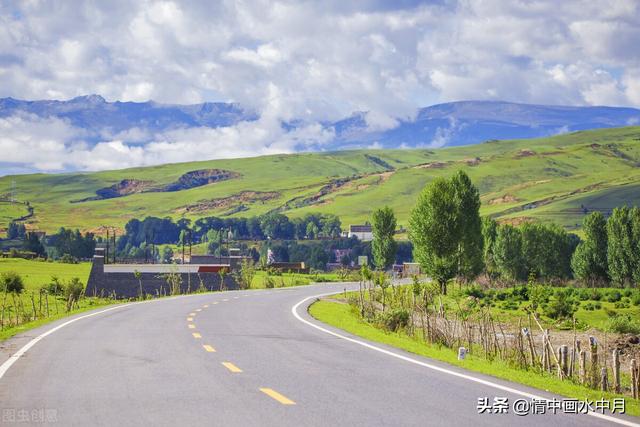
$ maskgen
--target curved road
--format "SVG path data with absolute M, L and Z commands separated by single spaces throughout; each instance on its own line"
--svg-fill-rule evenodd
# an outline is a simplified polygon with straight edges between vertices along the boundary
M 344 284 L 325 284 L 296 288 L 192 295 L 121 306 L 88 317 L 84 315 L 38 341 L 11 365 L 7 359 L 33 338 L 68 321 L 60 321 L 3 343 L 0 354 L 0 424 L 41 425 L 44 420 L 60 425 L 121 425 L 195 426 L 199 425 L 248 426 L 354 425 L 363 426 L 392 425 L 505 425 L 538 426 L 544 423 L 563 426 L 617 425 L 610 420 L 586 415 L 533 415 L 521 417 L 511 414 L 477 414 L 478 398 L 508 397 L 511 402 L 526 393 L 552 398 L 540 391 L 466 371 L 376 344 L 374 350 L 361 340 L 321 324 L 310 318 L 305 309 L 316 295 L 344 290 Z M 619 420 L 630 425 L 636 420 L 624 417 Z

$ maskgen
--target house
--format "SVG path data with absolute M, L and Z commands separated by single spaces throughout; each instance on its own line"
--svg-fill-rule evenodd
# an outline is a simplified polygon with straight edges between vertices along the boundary
M 348 237 L 350 238 L 354 236 L 362 241 L 371 241 L 373 238 L 372 228 L 371 225 L 350 225 L 349 228 Z

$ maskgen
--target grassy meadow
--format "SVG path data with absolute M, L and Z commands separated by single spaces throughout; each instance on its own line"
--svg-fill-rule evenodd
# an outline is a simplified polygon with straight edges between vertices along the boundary
M 344 225 L 366 221 L 375 207 L 387 204 L 395 210 L 400 224 L 406 226 L 409 213 L 424 185 L 438 176 L 447 176 L 459 169 L 465 170 L 481 192 L 482 214 L 513 222 L 531 219 L 557 222 L 570 229 L 578 228 L 586 210 L 597 209 L 607 211 L 622 204 L 638 204 L 640 200 L 640 126 L 579 132 L 545 138 L 488 142 L 476 145 L 441 149 L 367 150 L 265 156 L 253 158 L 206 161 L 90 173 L 44 174 L 0 177 L 0 194 L 8 194 L 15 179 L 17 199 L 31 202 L 36 214 L 27 222 L 28 226 L 51 232 L 62 226 L 97 232 L 103 224 L 122 228 L 130 218 L 142 218 L 148 215 L 193 218 L 208 216 L 254 216 L 276 209 L 292 217 L 303 215 L 308 212 L 333 213 L 340 217 Z M 216 183 L 180 191 L 139 193 L 111 199 L 72 203 L 72 201 L 95 196 L 95 191 L 127 179 L 143 180 L 159 186 L 175 181 L 187 171 L 214 168 L 236 172 L 238 177 Z M 0 218 L 8 219 L 18 214 L 6 204 L 0 204 Z M 252 197 L 250 193 L 271 195 L 263 200 Z

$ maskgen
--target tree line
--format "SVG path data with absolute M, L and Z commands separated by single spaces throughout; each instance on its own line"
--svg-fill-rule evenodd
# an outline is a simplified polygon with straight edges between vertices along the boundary
M 454 278 L 467 283 L 484 274 L 492 281 L 522 282 L 532 280 L 554 283 L 575 278 L 591 285 L 612 283 L 620 286 L 640 283 L 640 208 L 617 207 L 607 220 L 597 211 L 585 217 L 583 227 L 585 240 L 555 224 L 525 223 L 520 226 L 501 224 L 489 217 L 481 218 L 479 192 L 465 172 L 459 171 L 450 178 L 437 177 L 423 189 L 409 217 L 409 238 L 413 245 L 413 256 L 428 276 L 439 284 L 441 292 L 446 293 L 447 283 Z M 372 217 L 373 238 L 372 247 L 375 266 L 381 270 L 388 269 L 395 258 L 394 230 L 396 225 L 395 215 L 389 207 L 375 210 Z

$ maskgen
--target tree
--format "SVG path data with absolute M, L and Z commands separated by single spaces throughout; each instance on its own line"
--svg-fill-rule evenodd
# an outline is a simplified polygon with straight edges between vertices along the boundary
M 483 217 L 482 220 L 483 252 L 483 257 L 486 270 L 489 275 L 494 274 L 497 270 L 494 257 L 494 246 L 497 235 L 498 225 L 496 221 L 489 217 Z
M 481 272 L 484 267 L 483 262 L 483 245 L 482 224 L 479 212 L 481 202 L 480 201 L 479 192 L 473 184 L 467 174 L 462 171 L 458 171 L 451 179 L 451 183 L 453 188 L 457 209 L 457 217 L 459 224 L 460 239 L 458 243 L 458 276 L 462 278 L 467 282 L 472 280 Z
M 527 277 L 532 274 L 539 278 L 550 279 L 565 279 L 571 277 L 571 259 L 575 247 L 575 243 L 565 230 L 556 225 L 550 225 L 539 223 L 526 223 L 521 227 L 522 239 L 522 257 L 525 268 L 525 276 Z
M 378 270 L 387 270 L 394 262 L 397 249 L 397 244 L 394 238 L 395 231 L 397 222 L 393 211 L 390 207 L 386 206 L 374 211 L 372 217 L 372 229 L 373 233 L 372 250 L 375 265 Z
M 493 246 L 493 258 L 497 271 L 504 277 L 510 280 L 516 280 L 522 277 L 522 236 L 519 230 L 509 224 L 505 224 L 497 227 L 496 237 Z
M 454 195 L 453 186 L 449 180 L 440 177 L 435 179 L 423 189 L 419 196 L 416 204 L 411 213 L 409 221 L 409 236 L 414 246 L 414 256 L 426 273 L 430 275 L 439 285 L 442 293 L 446 293 L 446 283 L 456 275 L 458 264 L 458 251 L 461 238 L 461 229 L 458 214 L 459 210 Z
M 39 256 L 43 256 L 45 253 L 45 249 L 37 234 L 32 232 L 28 232 L 25 240 L 23 244 L 24 250 L 35 253 Z
M 600 212 L 594 212 L 585 217 L 583 224 L 583 229 L 585 236 L 585 241 L 580 243 L 577 247 L 573 255 L 571 263 L 574 274 L 577 278 L 591 285 L 598 283 L 607 283 L 609 279 L 607 252 L 608 241 L 606 220 Z
M 162 256 L 162 262 L 165 263 L 172 263 L 173 259 L 174 253 L 171 247 L 167 246 L 166 245 L 163 249 Z
M 631 283 L 633 279 L 634 263 L 634 245 L 632 238 L 633 234 L 632 230 L 631 215 L 631 210 L 627 207 L 615 208 L 607 222 L 607 256 L 609 273 L 612 281 L 618 284 L 627 284 Z
M 26 230 L 24 224 L 19 223 L 12 221 L 9 224 L 7 231 L 7 238 L 10 239 L 24 239 L 26 232 Z

